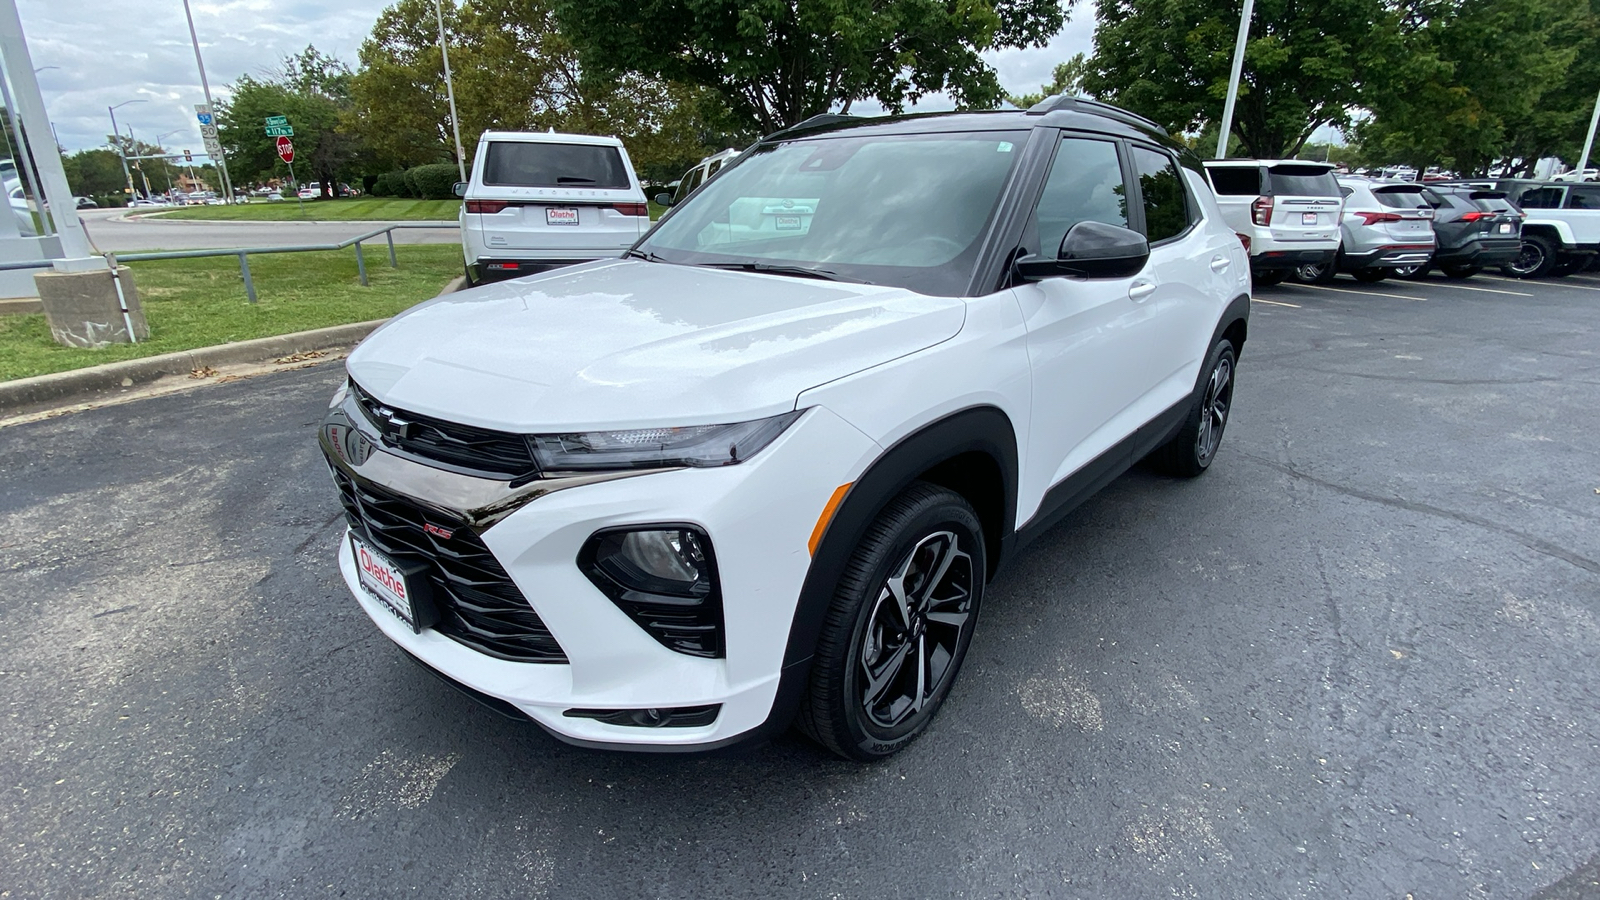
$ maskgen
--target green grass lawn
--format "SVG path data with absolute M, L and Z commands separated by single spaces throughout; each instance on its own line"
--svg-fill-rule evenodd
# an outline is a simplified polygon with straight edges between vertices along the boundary
M 362 197 L 358 198 L 298 202 L 290 197 L 278 202 L 255 199 L 248 203 L 229 206 L 202 206 L 184 207 L 160 214 L 151 213 L 152 217 L 176 219 L 266 221 L 323 220 L 362 220 L 385 221 L 428 220 L 456 220 L 461 200 L 422 200 Z
M 390 269 L 386 247 L 366 247 L 365 260 L 371 287 L 360 287 L 354 250 L 252 256 L 249 263 L 260 302 L 248 304 L 236 257 L 135 262 L 130 264 L 151 333 L 148 341 L 93 350 L 65 348 L 53 342 L 43 314 L 0 316 L 0 381 L 151 355 L 387 317 L 434 296 L 462 270 L 461 250 L 457 245 L 399 245 L 399 269 Z

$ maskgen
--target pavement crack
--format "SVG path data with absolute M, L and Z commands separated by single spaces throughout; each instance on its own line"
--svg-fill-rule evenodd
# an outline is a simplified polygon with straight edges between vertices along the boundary
M 1555 382 L 1569 382 L 1570 378 L 1551 376 L 1534 376 L 1523 379 L 1461 379 L 1435 378 L 1416 376 L 1389 375 L 1369 372 L 1356 372 L 1300 365 L 1291 367 L 1305 371 L 1355 378 L 1403 383 L 1417 383 L 1462 386 L 1485 385 L 1513 385 L 1536 384 Z
M 1578 554 L 1545 539 L 1530 535 L 1479 516 L 1402 498 L 1387 496 L 1326 480 L 1274 460 L 1247 452 L 1240 452 L 1244 457 L 1279 472 L 1351 497 L 1403 510 L 1447 519 L 1479 527 L 1505 536 L 1536 552 L 1567 563 L 1596 575 L 1600 575 L 1600 563 Z
M 345 514 L 342 509 L 336 512 L 303 541 L 293 549 L 292 555 L 297 556 L 303 553 L 325 533 L 336 522 L 344 518 Z

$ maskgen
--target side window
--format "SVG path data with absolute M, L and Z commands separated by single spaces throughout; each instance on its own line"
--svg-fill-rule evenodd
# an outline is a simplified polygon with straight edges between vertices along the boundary
M 1176 237 L 1187 229 L 1190 223 L 1188 202 L 1182 178 L 1173 159 L 1164 153 L 1138 146 L 1133 148 L 1133 159 L 1142 192 L 1147 238 L 1152 243 Z
M 708 178 L 719 170 L 722 160 L 717 160 L 710 163 L 707 168 L 707 176 Z
M 1560 207 L 1563 194 L 1563 190 L 1558 187 L 1544 187 L 1526 190 L 1519 198 L 1519 205 L 1525 208 L 1532 208 L 1547 209 Z
M 702 179 L 702 169 L 698 166 L 686 173 L 674 195 L 674 203 L 680 202 L 699 185 Z
M 1600 209 L 1600 187 L 1588 186 L 1575 186 L 1568 189 L 1568 195 L 1566 203 L 1567 208 L 1576 209 L 1595 210 Z
M 1208 166 L 1207 171 L 1211 183 L 1216 193 L 1225 196 L 1246 196 L 1255 197 L 1262 193 L 1260 170 L 1256 167 L 1230 166 Z
M 1096 221 L 1128 228 L 1126 190 L 1115 144 L 1108 141 L 1068 137 L 1062 139 L 1036 208 L 1037 230 L 1040 256 L 1054 257 L 1067 231 L 1081 221 Z

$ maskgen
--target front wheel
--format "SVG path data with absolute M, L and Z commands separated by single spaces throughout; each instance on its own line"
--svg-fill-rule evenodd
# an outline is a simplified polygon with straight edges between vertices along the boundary
M 808 689 L 796 723 L 804 733 L 842 757 L 869 762 L 895 754 L 925 730 L 951 689 L 971 639 L 980 606 L 986 573 L 986 552 L 981 525 L 970 505 L 955 492 L 919 481 L 889 503 L 879 515 L 840 576 L 817 643 Z
M 1169 442 L 1152 452 L 1148 460 L 1156 469 L 1182 477 L 1196 477 L 1207 471 L 1219 447 L 1232 408 L 1237 352 L 1231 341 L 1225 338 L 1217 343 L 1209 357 L 1207 373 L 1183 426 Z

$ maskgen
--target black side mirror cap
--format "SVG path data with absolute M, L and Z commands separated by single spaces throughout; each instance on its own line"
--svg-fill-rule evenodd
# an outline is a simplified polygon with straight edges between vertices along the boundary
M 673 200 L 672 195 L 664 192 L 655 195 L 653 199 L 655 203 L 661 206 L 668 207 L 673 206 Z
M 453 192 L 455 197 L 463 198 L 467 192 L 468 186 L 468 182 L 455 182 L 453 186 Z
M 1072 226 L 1063 237 L 1055 260 L 1032 256 L 1020 258 L 1013 264 L 1017 275 L 1025 280 L 1064 276 L 1077 276 L 1089 278 L 1111 278 L 1130 277 L 1143 269 L 1149 257 L 1149 243 L 1142 234 L 1123 227 L 1095 221 L 1082 221 Z

